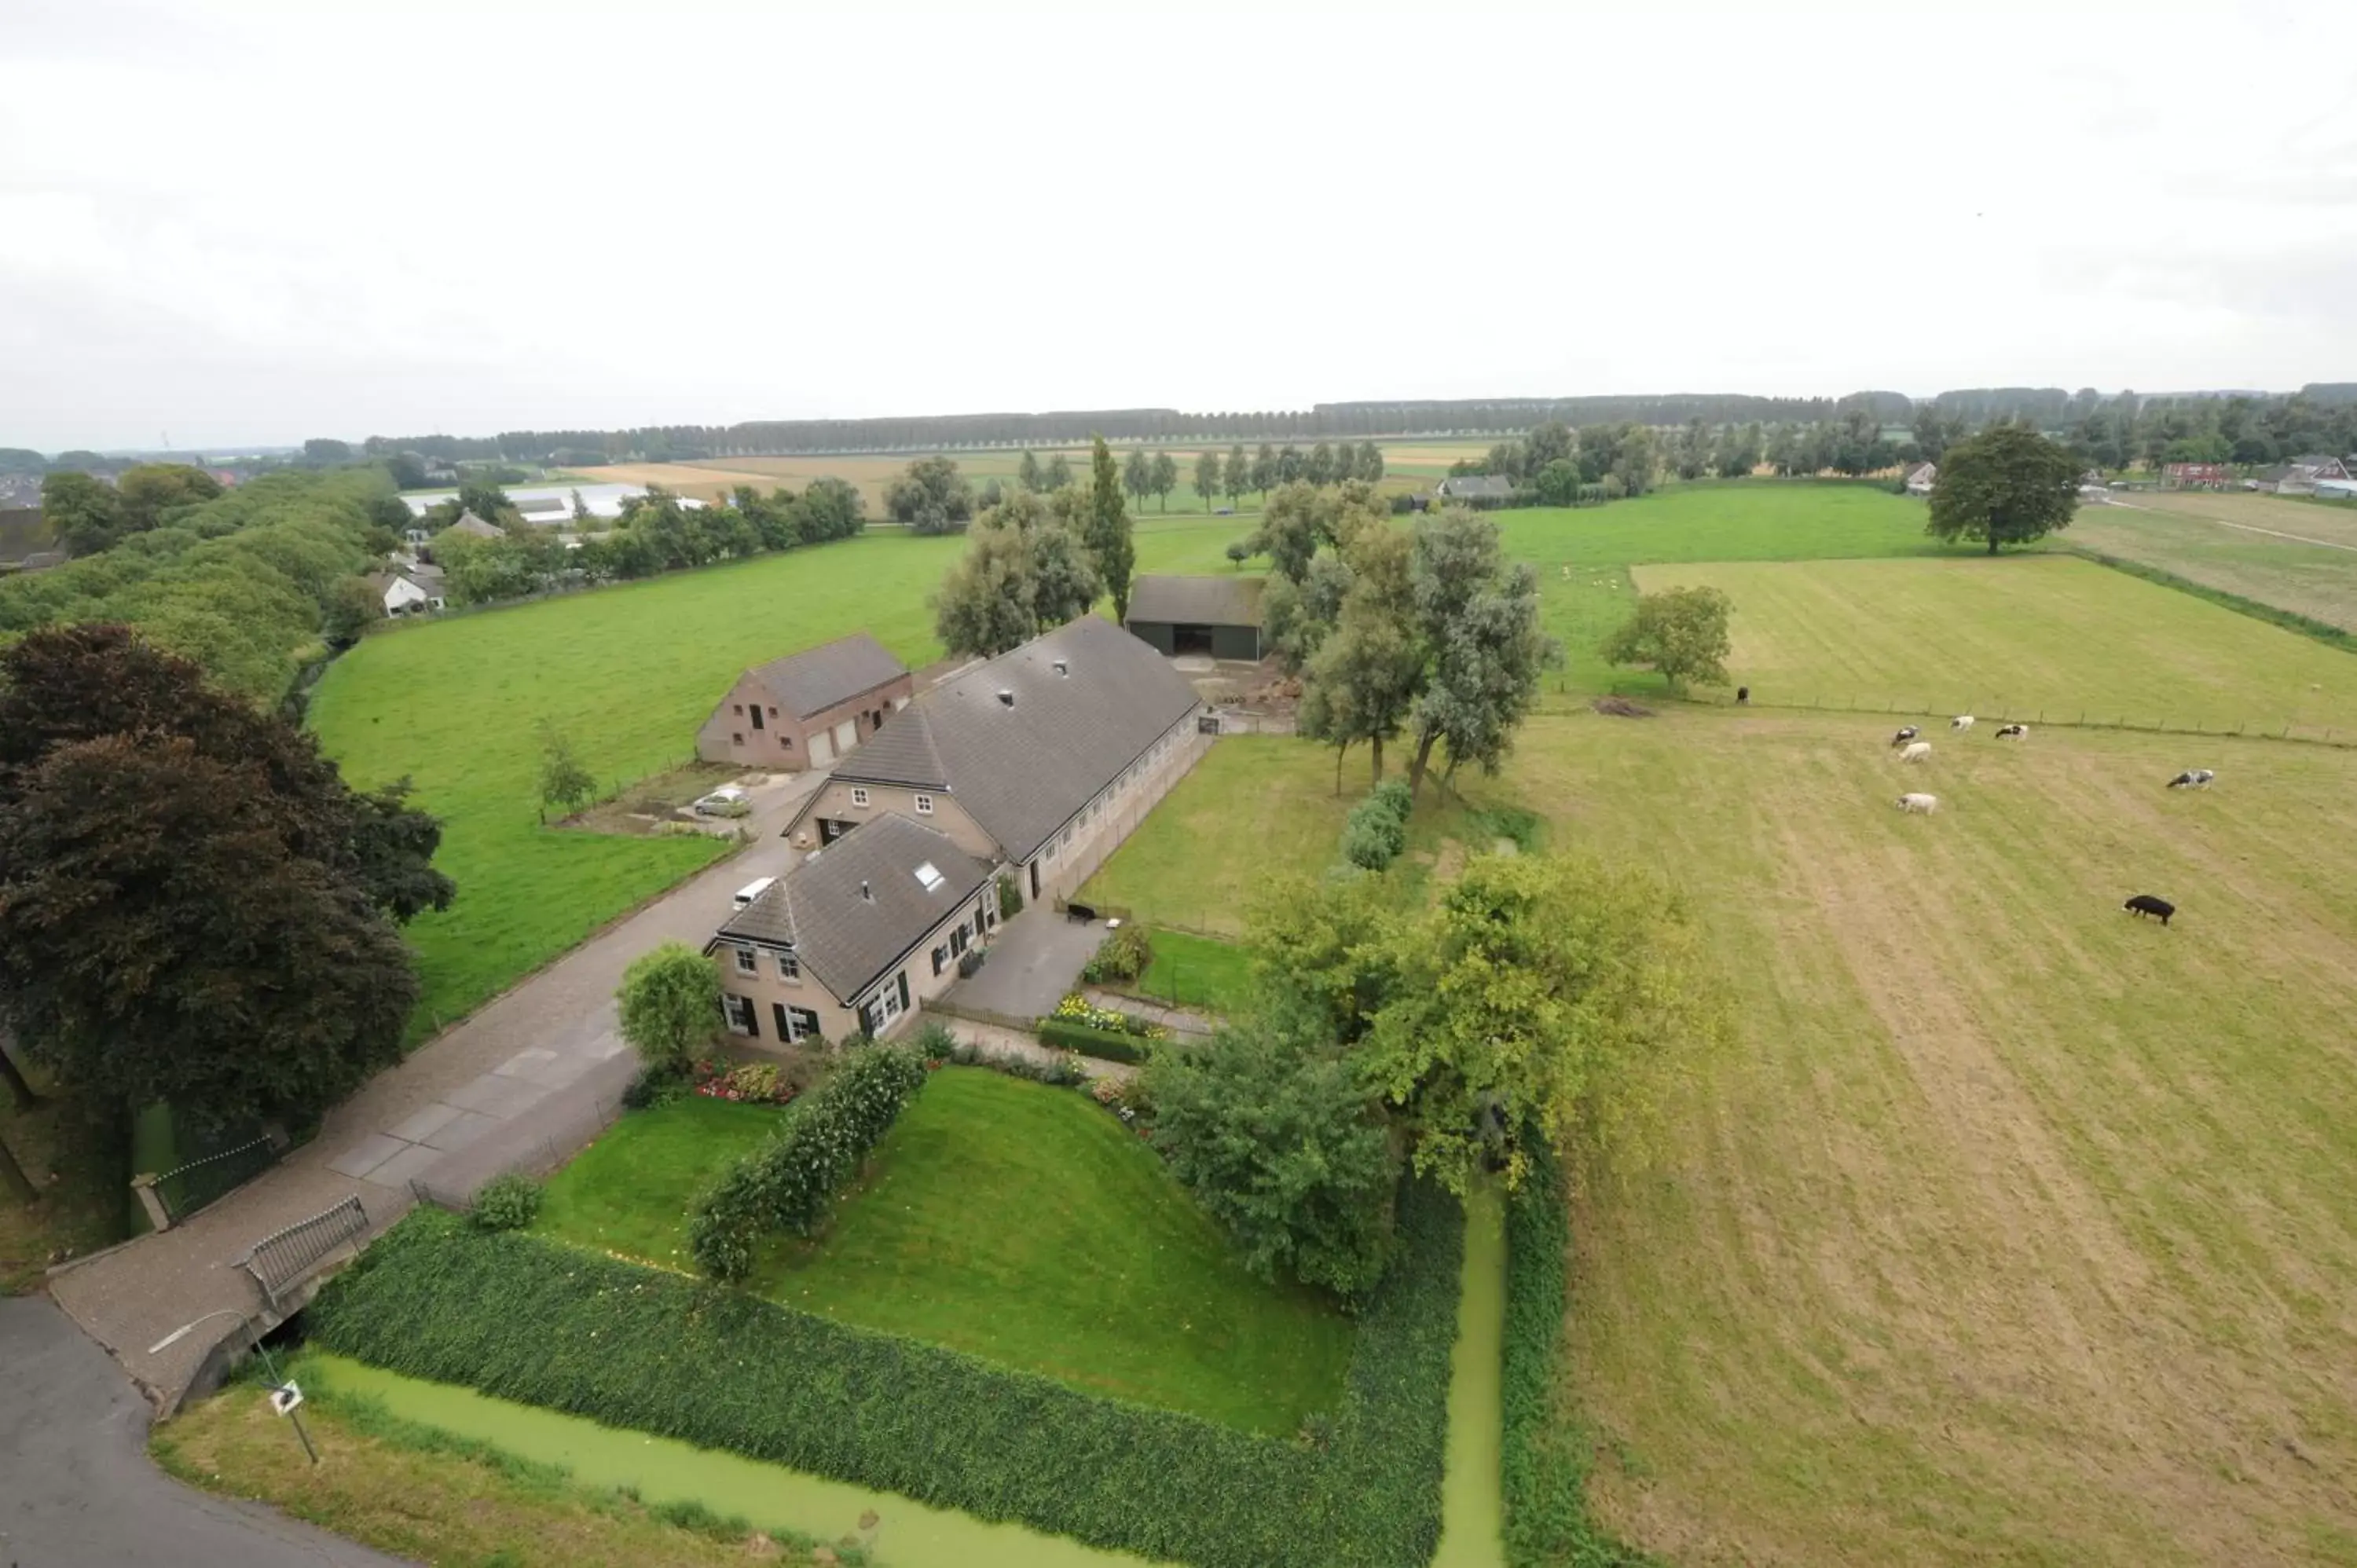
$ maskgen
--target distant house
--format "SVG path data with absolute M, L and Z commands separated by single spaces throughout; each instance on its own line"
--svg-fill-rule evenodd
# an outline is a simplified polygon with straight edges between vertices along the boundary
M 1923 461 L 1906 469 L 1903 476 L 1904 487 L 1910 495 L 1928 496 L 1935 486 L 1938 473 L 1937 464 Z
M 888 816 L 908 817 L 947 834 L 963 852 L 1024 877 L 1034 901 L 1073 893 L 1212 743 L 1196 723 L 1202 704 L 1189 682 L 1148 644 L 1103 618 L 1086 616 L 996 658 L 973 666 L 919 695 L 879 736 L 838 765 L 784 829 L 795 843 L 830 845 Z
M 791 771 L 834 763 L 878 732 L 889 714 L 906 706 L 913 696 L 913 678 L 903 663 L 863 632 L 744 671 L 697 733 L 698 757 Z
M 739 1036 L 784 1044 L 823 1039 L 838 1042 L 857 1033 L 881 1038 L 906 1026 L 919 1005 L 956 982 L 958 960 L 971 948 L 985 943 L 1000 923 L 994 867 L 932 827 L 904 816 L 886 815 L 840 844 L 798 863 L 722 925 L 704 950 L 718 965 L 726 1025 Z
M 2314 492 L 2319 499 L 2357 499 L 2357 479 L 2325 479 L 2318 481 Z
M 2215 463 L 2180 462 L 2166 464 L 2163 469 L 2164 485 L 2171 489 L 2223 489 L 2229 479 L 2225 465 Z
M 1257 661 L 1263 655 L 1261 600 L 1266 579 L 1261 577 L 1147 575 L 1134 580 L 1125 627 L 1164 655 L 1203 654 L 1221 660 Z
M 505 531 L 468 510 L 463 510 L 457 520 L 449 526 L 449 530 L 470 537 L 484 539 L 502 539 L 507 537 Z
M 2312 454 L 2294 457 L 2286 464 L 2262 470 L 2255 477 L 2258 488 L 2286 494 L 2313 494 L 2320 484 L 2329 481 L 2346 481 L 2352 476 L 2341 459 L 2324 454 Z
M 1474 503 L 1501 503 L 1514 494 L 1514 484 L 1508 477 L 1494 475 L 1451 476 L 1442 480 L 1435 492 L 1443 500 Z
M 389 618 L 442 610 L 446 603 L 437 575 L 431 585 L 410 574 L 400 572 L 382 572 L 369 575 L 364 579 L 378 595 L 385 615 Z

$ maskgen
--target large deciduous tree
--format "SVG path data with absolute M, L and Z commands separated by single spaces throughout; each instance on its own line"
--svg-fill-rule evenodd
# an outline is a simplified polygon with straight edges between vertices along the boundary
M 112 547 L 125 532 L 121 499 L 113 487 L 83 472 L 56 471 L 44 478 L 41 489 L 43 521 L 54 538 L 73 556 L 86 556 Z
M 1157 452 L 1152 460 L 1148 489 L 1157 499 L 1158 510 L 1167 512 L 1168 496 L 1178 485 L 1178 471 L 1176 460 L 1168 452 Z
M 1682 692 L 1692 681 L 1722 683 L 1727 679 L 1724 662 L 1732 648 L 1727 626 L 1732 602 L 1717 588 L 1697 585 L 1641 595 L 1631 617 L 1604 644 L 1602 656 L 1614 664 L 1646 664 L 1663 676 L 1673 693 Z
M 1115 620 L 1125 620 L 1136 553 L 1131 526 L 1116 465 L 1102 436 L 1093 438 L 1091 507 L 1084 539 L 1107 591 L 1113 598 Z
M 683 1067 L 717 1035 L 721 1025 L 721 986 L 713 962 L 691 946 L 675 940 L 663 943 L 635 959 L 626 971 L 617 999 L 621 1036 L 651 1065 Z
M 1143 499 L 1152 492 L 1152 457 L 1141 447 L 1132 447 L 1123 465 L 1123 484 L 1125 494 L 1142 509 Z
M 985 656 L 1003 652 L 1088 612 L 1103 590 L 1092 554 L 1072 527 L 1058 516 L 1059 508 L 1030 491 L 1017 490 L 980 520 L 972 534 L 966 553 L 946 576 L 934 599 L 938 634 L 952 652 Z
M 1203 503 L 1207 513 L 1211 512 L 1221 494 L 1224 474 L 1222 457 L 1215 450 L 1206 450 L 1199 454 L 1195 464 L 1192 488 Z
M 902 475 L 888 487 L 885 497 L 886 509 L 895 520 L 920 534 L 939 534 L 952 532 L 971 521 L 974 511 L 973 489 L 953 460 L 945 456 L 912 459 Z
M 2075 512 L 2077 476 L 2083 465 L 2064 447 L 2023 424 L 1996 424 L 1946 450 L 1931 499 L 1926 532 L 1943 540 L 1983 540 L 1992 556 L 2004 545 L 2029 542 L 2067 527 Z
M 1265 1279 L 1283 1272 L 1351 1302 L 1362 1299 L 1381 1277 L 1386 1259 L 1398 1163 L 1376 1097 L 1313 1019 L 1289 1019 L 1281 1012 L 1239 1024 L 1197 1049 L 1159 1053 L 1146 1073 L 1146 1085 L 1157 1111 L 1153 1137 L 1178 1178 L 1230 1232 L 1248 1266 Z
M 1524 1173 L 1523 1134 L 1534 1132 L 1581 1157 L 1605 1165 L 1642 1150 L 1662 1088 L 1720 1037 L 1723 1024 L 1713 988 L 1705 983 L 1698 935 L 1675 895 L 1641 872 L 1614 870 L 1587 859 L 1493 855 L 1476 857 L 1428 912 L 1404 921 L 1393 934 L 1393 969 L 1383 1004 L 1357 1054 L 1361 1069 L 1397 1111 L 1411 1138 L 1415 1167 L 1462 1194 L 1485 1166 L 1501 1168 L 1510 1187 Z
M 1512 746 L 1514 734 L 1535 703 L 1544 671 L 1560 660 L 1560 648 L 1540 629 L 1538 583 L 1528 564 L 1506 561 L 1494 520 L 1461 508 L 1450 508 L 1419 524 L 1413 537 L 1410 576 L 1414 622 L 1426 656 L 1425 680 L 1408 725 L 1415 746 L 1408 776 L 1411 799 L 1419 789 L 1437 746 L 1445 748 L 1444 785 L 1469 761 L 1485 774 L 1496 774 Z M 1566 467 L 1558 457 L 1549 467 Z

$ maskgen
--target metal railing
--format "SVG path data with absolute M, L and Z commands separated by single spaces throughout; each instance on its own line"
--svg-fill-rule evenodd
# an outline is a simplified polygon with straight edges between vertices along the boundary
M 274 1165 L 283 1152 L 283 1144 L 267 1134 L 188 1163 L 154 1177 L 153 1185 L 171 1223 L 177 1224 Z
M 279 1306 L 281 1295 L 298 1284 L 340 1246 L 358 1243 L 367 1233 L 370 1221 L 358 1197 L 350 1197 L 327 1210 L 279 1230 L 257 1242 L 237 1264 L 253 1278 L 274 1310 Z

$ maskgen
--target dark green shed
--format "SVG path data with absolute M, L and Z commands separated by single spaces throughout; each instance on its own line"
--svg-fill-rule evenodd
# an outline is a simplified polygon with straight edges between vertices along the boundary
M 1265 579 L 1258 576 L 1147 576 L 1135 579 L 1125 625 L 1128 630 L 1167 656 L 1189 654 L 1226 660 L 1256 661 L 1262 657 L 1261 599 Z

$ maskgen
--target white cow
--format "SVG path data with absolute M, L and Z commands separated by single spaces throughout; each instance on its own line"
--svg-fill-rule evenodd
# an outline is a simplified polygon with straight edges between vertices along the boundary
M 1898 798 L 1897 806 L 1906 814 L 1932 814 L 1937 811 L 1938 797 L 1926 793 L 1907 793 Z
M 1927 759 L 1932 752 L 1931 742 L 1916 741 L 1906 746 L 1900 754 L 1900 760 L 1903 763 L 1916 763 Z
M 1962 714 L 1952 719 L 1951 731 L 1963 732 L 1971 730 L 1975 723 L 1975 716 L 1972 714 Z

